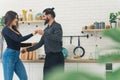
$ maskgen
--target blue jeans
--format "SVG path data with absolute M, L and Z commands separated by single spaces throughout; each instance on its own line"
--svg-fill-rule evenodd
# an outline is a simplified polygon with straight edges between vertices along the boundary
M 16 73 L 20 80 L 28 80 L 25 68 L 22 62 L 19 57 L 20 52 L 9 48 L 7 48 L 4 53 L 2 57 L 3 68 L 4 72 L 4 80 L 12 80 L 13 78 L 14 71 Z

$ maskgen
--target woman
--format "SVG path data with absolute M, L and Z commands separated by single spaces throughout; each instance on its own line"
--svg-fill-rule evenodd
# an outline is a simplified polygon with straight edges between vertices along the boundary
M 20 32 L 17 30 L 18 24 L 18 16 L 16 12 L 12 11 L 8 11 L 5 16 L 4 18 L 5 20 L 5 26 L 2 31 L 2 34 L 5 39 L 6 43 L 7 43 L 7 47 L 2 57 L 3 68 L 4 72 L 4 80 L 12 80 L 13 78 L 14 71 L 16 73 L 20 80 L 28 80 L 25 68 L 22 62 L 19 58 L 20 51 L 20 47 L 25 47 L 30 46 L 33 44 L 31 43 L 20 43 L 30 38 L 37 33 L 34 33 L 36 32 L 30 34 L 26 36 L 22 36 Z

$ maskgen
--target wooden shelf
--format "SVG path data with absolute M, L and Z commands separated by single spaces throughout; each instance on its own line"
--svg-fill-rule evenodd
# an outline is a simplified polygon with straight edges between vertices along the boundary
M 101 32 L 107 29 L 82 29 L 83 32 Z
M 20 24 L 32 23 L 43 23 L 44 21 L 45 20 L 41 20 L 37 21 L 21 21 L 17 22 Z

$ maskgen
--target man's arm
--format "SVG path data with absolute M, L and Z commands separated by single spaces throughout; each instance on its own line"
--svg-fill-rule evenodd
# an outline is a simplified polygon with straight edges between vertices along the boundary
M 33 51 L 41 47 L 44 43 L 44 36 L 42 36 L 41 40 L 35 45 L 26 49 L 26 51 L 29 51 L 27 52 L 32 51 Z
M 32 43 L 21 43 L 21 47 L 25 47 L 32 46 Z

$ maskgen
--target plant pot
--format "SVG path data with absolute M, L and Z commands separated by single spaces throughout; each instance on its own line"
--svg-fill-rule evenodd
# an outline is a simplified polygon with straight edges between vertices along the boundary
M 117 23 L 111 23 L 111 28 L 116 28 L 117 27 Z

